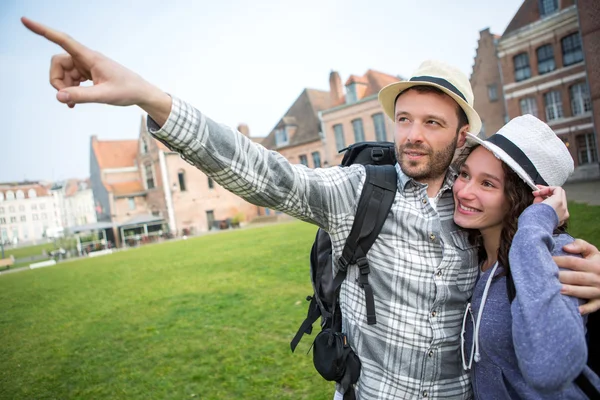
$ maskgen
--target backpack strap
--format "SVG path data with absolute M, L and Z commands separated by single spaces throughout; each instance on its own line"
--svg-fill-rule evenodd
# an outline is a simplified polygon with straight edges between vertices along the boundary
M 364 289 L 367 314 L 367 322 L 370 326 L 376 323 L 376 318 L 373 293 L 372 288 L 368 281 L 368 276 L 370 269 L 366 255 L 378 236 L 387 218 L 397 191 L 397 176 L 395 166 L 391 165 L 376 166 L 372 165 L 365 165 L 366 175 L 364 186 L 358 204 L 354 222 L 350 234 L 347 239 L 342 254 L 339 259 L 339 270 L 334 281 L 334 286 L 338 288 L 346 277 L 348 265 L 356 264 L 360 272 L 358 280 L 359 285 Z

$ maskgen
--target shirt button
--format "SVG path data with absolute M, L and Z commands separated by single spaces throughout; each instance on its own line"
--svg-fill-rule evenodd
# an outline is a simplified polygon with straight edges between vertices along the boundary
M 440 270 L 438 270 L 436 274 L 437 277 L 441 277 L 442 275 L 442 271 Z
M 428 397 L 428 392 L 427 391 L 423 391 L 423 397 Z
M 429 236 L 432 241 L 434 241 L 436 238 L 435 234 L 431 233 L 430 236 Z
M 431 314 L 432 317 L 435 317 L 437 315 L 436 311 L 432 311 Z
M 423 204 L 427 204 L 428 200 L 425 198 L 423 198 L 422 201 Z
M 434 354 L 433 350 L 430 350 L 428 354 L 429 357 L 432 358 Z

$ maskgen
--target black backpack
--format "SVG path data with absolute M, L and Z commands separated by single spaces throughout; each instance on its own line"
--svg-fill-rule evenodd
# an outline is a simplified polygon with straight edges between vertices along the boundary
M 596 311 L 596 312 L 589 314 L 586 326 L 586 336 L 588 348 L 588 356 L 587 365 L 596 375 L 600 376 L 600 342 L 597 338 L 600 336 L 600 311 Z M 600 392 L 596 388 L 582 372 L 575 380 L 575 383 L 589 399 L 600 399 Z M 506 283 L 509 300 L 512 304 L 512 302 L 516 296 L 516 290 L 512 277 L 509 273 L 507 276 Z
M 363 164 L 366 168 L 366 178 L 358 204 L 354 222 L 338 262 L 339 268 L 337 275 L 333 278 L 331 241 L 328 233 L 319 228 L 310 256 L 313 295 L 306 298 L 310 301 L 307 316 L 290 344 L 292 353 L 304 334 L 312 334 L 312 324 L 321 317 L 321 331 L 313 340 L 313 361 L 316 369 L 326 380 L 335 381 L 341 385 L 345 400 L 355 399 L 353 384 L 357 382 L 360 372 L 360 361 L 348 344 L 346 336 L 342 332 L 342 317 L 338 300 L 340 287 L 346 276 L 348 266 L 355 265 L 360 269 L 359 282 L 365 293 L 368 324 L 376 324 L 376 318 L 373 293 L 368 281 L 369 267 L 366 255 L 379 234 L 391 208 L 397 189 L 397 176 L 394 164 L 396 163 L 394 144 L 389 142 L 360 142 L 340 151 L 345 153 L 341 165 Z

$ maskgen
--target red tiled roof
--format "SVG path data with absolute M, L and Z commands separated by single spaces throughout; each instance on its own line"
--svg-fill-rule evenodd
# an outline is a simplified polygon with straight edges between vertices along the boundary
M 110 168 L 118 168 L 131 167 L 135 165 L 135 161 L 138 151 L 138 140 L 113 140 L 101 141 L 94 138 L 92 140 L 92 148 L 96 157 L 98 164 L 101 169 Z
M 129 194 L 139 193 L 145 191 L 144 187 L 140 181 L 130 181 L 128 182 L 122 182 L 118 183 L 106 184 L 105 185 L 110 192 L 117 196 L 121 196 Z

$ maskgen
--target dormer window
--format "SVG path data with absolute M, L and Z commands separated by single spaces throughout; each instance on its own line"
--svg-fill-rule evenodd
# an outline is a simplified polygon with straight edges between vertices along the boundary
M 540 1 L 539 6 L 540 4 L 540 16 L 543 17 L 547 16 L 554 13 L 558 11 L 558 0 L 538 0 Z
M 275 138 L 276 146 L 279 147 L 287 145 L 289 142 L 288 127 L 285 127 L 275 130 Z
M 357 100 L 357 87 L 356 89 L 357 84 L 353 82 L 353 83 L 348 84 L 346 87 L 346 103 L 348 104 L 355 103 Z

